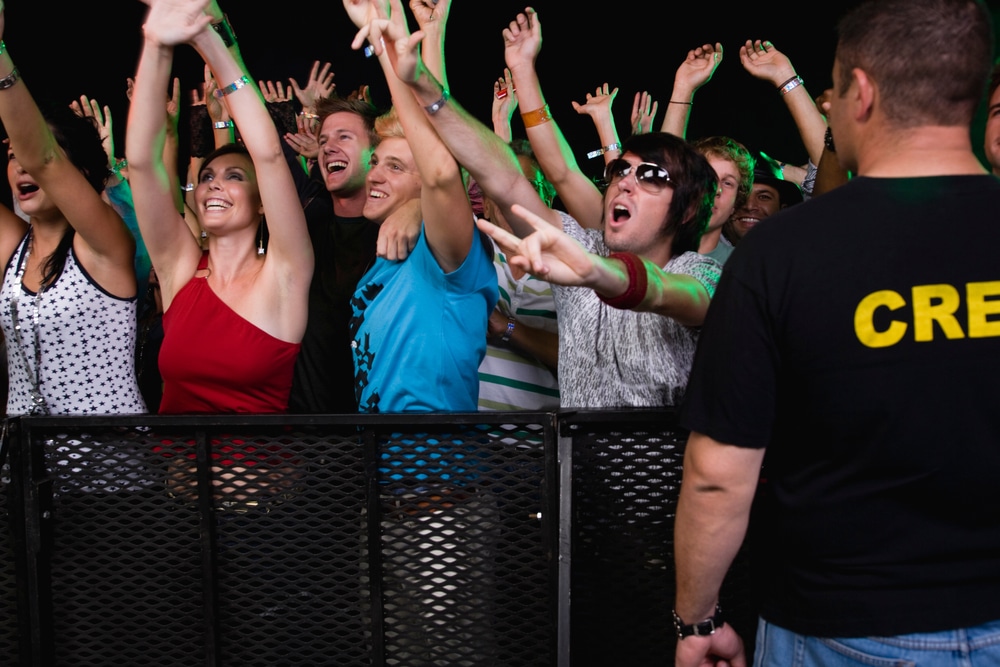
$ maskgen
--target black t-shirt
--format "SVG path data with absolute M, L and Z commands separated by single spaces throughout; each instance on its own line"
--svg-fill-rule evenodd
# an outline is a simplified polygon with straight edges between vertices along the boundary
M 358 412 L 354 391 L 354 371 L 349 324 L 353 312 L 350 302 L 360 278 L 375 260 L 378 226 L 362 217 L 346 218 L 335 215 L 332 199 L 320 180 L 313 178 L 302 179 L 305 175 L 299 167 L 296 176 L 304 206 L 315 258 L 315 267 L 309 293 L 309 312 L 307 326 L 295 367 L 288 411 L 294 414 L 337 414 Z
M 899 179 L 858 178 L 829 193 L 772 216 L 744 238 L 727 263 L 702 331 L 681 415 L 682 425 L 728 444 L 766 449 L 758 509 L 768 511 L 753 547 L 755 559 L 767 565 L 762 616 L 795 632 L 823 636 L 891 635 L 963 627 L 1000 618 L 1000 266 L 1000 180 L 988 175 Z

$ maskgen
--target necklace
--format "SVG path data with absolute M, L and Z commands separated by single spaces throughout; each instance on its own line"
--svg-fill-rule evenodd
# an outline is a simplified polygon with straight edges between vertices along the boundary
M 40 389 L 41 348 L 40 343 L 39 316 L 40 302 L 46 286 L 41 284 L 32 301 L 31 325 L 34 342 L 34 370 L 29 362 L 28 355 L 23 343 L 22 334 L 23 325 L 19 307 L 20 295 L 24 289 L 22 280 L 30 255 L 32 232 L 30 226 L 25 241 L 24 250 L 20 259 L 14 282 L 13 296 L 11 300 L 11 313 L 15 343 L 20 352 L 20 356 L 30 384 L 31 415 L 49 415 L 49 409 L 45 398 Z

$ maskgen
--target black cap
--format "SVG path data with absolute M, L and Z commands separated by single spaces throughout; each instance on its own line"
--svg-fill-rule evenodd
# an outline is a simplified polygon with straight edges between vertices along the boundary
M 755 156 L 756 162 L 754 173 L 754 182 L 770 186 L 777 190 L 780 198 L 780 203 L 782 207 L 800 203 L 804 200 L 802 191 L 798 184 L 784 179 L 782 173 L 781 165 L 771 157 L 762 152 L 757 152 Z

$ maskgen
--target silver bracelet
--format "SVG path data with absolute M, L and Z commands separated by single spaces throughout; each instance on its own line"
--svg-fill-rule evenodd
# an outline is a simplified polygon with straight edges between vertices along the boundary
M 243 75 L 232 83 L 227 86 L 217 89 L 214 93 L 215 97 L 220 99 L 242 88 L 250 83 L 250 79 L 247 75 Z
M 5 90 L 16 84 L 20 79 L 19 70 L 15 67 L 8 75 L 0 79 L 0 90 Z
M 621 150 L 621 144 L 617 142 L 612 144 L 608 145 L 596 150 L 586 153 L 587 158 L 592 159 L 603 155 L 608 152 Z

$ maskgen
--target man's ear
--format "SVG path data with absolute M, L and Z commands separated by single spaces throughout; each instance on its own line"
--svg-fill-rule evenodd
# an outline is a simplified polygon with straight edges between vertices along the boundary
M 855 67 L 852 71 L 852 77 L 854 84 L 849 90 L 849 94 L 853 95 L 855 104 L 854 113 L 855 119 L 861 121 L 867 120 L 872 115 L 878 94 L 877 86 L 864 70 Z

